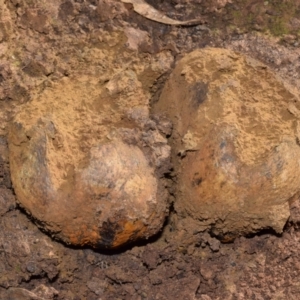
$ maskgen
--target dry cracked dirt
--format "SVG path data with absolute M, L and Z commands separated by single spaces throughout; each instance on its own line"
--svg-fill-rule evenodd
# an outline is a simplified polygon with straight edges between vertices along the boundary
M 218 299 L 300 299 L 300 213 L 299 184 L 300 97 L 300 2 L 295 0 L 280 1 L 228 0 L 150 0 L 146 2 L 171 18 L 181 20 L 201 19 L 202 23 L 190 26 L 174 26 L 152 21 L 134 12 L 132 4 L 116 0 L 39 0 L 0 0 L 0 299 L 22 300 L 191 299 L 213 300 Z

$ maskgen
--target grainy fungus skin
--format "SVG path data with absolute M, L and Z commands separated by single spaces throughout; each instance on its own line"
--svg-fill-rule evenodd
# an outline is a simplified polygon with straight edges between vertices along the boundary
M 169 168 L 170 148 L 167 144 L 166 138 L 159 133 L 155 122 L 150 120 L 146 106 L 124 107 L 116 106 L 111 99 L 107 99 L 104 90 L 85 82 L 77 82 L 69 78 L 42 92 L 39 97 L 24 105 L 11 124 L 9 135 L 10 163 L 13 184 L 19 202 L 37 221 L 38 225 L 66 243 L 78 246 L 89 245 L 96 248 L 115 248 L 140 239 L 146 239 L 155 234 L 161 229 L 168 211 L 167 192 L 159 180 L 163 172 Z M 147 130 L 149 123 L 151 130 Z
M 165 111 L 168 117 L 172 120 L 174 128 L 171 140 L 173 159 L 178 175 L 175 209 L 178 214 L 179 228 L 189 224 L 189 231 L 210 229 L 215 235 L 222 237 L 249 234 L 270 227 L 280 234 L 289 216 L 289 203 L 300 191 L 300 148 L 297 142 L 299 127 L 300 100 L 266 66 L 255 60 L 230 50 L 214 48 L 206 48 L 192 52 L 179 61 L 166 84 L 159 100 L 155 106 L 154 111 Z

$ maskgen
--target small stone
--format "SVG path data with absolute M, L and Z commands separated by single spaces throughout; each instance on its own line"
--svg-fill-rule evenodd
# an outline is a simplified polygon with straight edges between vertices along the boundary
M 212 238 L 208 240 L 209 245 L 210 249 L 214 252 L 218 252 L 220 247 L 220 241 L 215 238 Z
M 30 273 L 35 273 L 36 269 L 35 263 L 33 262 L 28 262 L 26 266 L 26 270 Z

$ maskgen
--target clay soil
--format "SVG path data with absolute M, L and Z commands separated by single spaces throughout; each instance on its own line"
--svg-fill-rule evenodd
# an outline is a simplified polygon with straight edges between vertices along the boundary
M 41 299 L 79 300 L 138 299 L 262 299 L 300 299 L 300 202 L 297 198 L 291 207 L 291 216 L 281 236 L 265 230 L 254 236 L 238 237 L 233 241 L 219 240 L 207 232 L 196 232 L 186 235 L 189 230 L 189 224 L 184 228 L 176 228 L 177 216 L 173 207 L 162 231 L 150 240 L 115 251 L 99 251 L 88 248 L 72 248 L 56 241 L 50 236 L 40 230 L 17 202 L 10 178 L 7 139 L 7 128 L 15 112 L 41 90 L 64 77 L 83 76 L 92 73 L 97 62 L 96 48 L 113 52 L 114 60 L 106 60 L 117 68 L 118 64 L 130 64 L 129 56 L 115 50 L 118 45 L 127 42 L 122 33 L 128 27 L 148 33 L 147 42 L 132 46 L 138 54 L 139 59 L 144 56 L 145 68 L 142 81 L 151 95 L 151 104 L 156 102 L 171 69 L 166 66 L 166 71 L 157 78 L 147 64 L 159 53 L 167 53 L 175 61 L 192 50 L 208 46 L 234 49 L 258 59 L 267 65 L 297 91 L 300 87 L 299 67 L 300 1 L 268 1 L 238 0 L 226 1 L 172 0 L 148 1 L 154 6 L 171 17 L 184 20 L 201 16 L 204 24 L 187 27 L 175 27 L 150 21 L 135 13 L 130 4 L 124 5 L 116 0 L 80 0 L 54 1 L 0 0 L 0 215 L 0 299 L 6 300 Z M 167 178 L 176 185 L 176 169 Z M 106 69 L 105 59 L 98 60 L 98 68 Z M 170 188 L 170 201 L 175 200 Z

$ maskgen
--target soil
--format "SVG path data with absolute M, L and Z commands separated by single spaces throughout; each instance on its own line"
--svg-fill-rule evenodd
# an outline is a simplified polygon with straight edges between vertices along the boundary
M 269 231 L 263 231 L 256 235 L 221 241 L 208 232 L 197 232 L 187 235 L 194 224 L 176 227 L 178 217 L 172 208 L 162 231 L 150 240 L 115 251 L 99 251 L 88 248 L 71 248 L 57 241 L 37 227 L 33 218 L 27 215 L 17 201 L 10 178 L 7 138 L 8 128 L 13 116 L 21 109 L 23 104 L 38 96 L 43 90 L 65 78 L 98 77 L 103 84 L 115 76 L 117 82 L 120 74 L 134 69 L 139 75 L 139 79 L 152 104 L 156 103 L 171 70 L 172 63 L 193 50 L 207 46 L 238 50 L 265 63 L 297 93 L 300 88 L 299 62 L 300 14 L 300 1 L 212 0 L 208 1 L 194 0 L 149 0 L 150 4 L 174 19 L 186 20 L 202 17 L 204 23 L 196 26 L 178 27 L 161 24 L 148 20 L 134 12 L 131 5 L 111 0 L 80 0 L 52 1 L 0 0 L 0 221 L 0 299 L 62 299 L 66 300 L 141 299 L 300 299 L 299 277 L 300 273 L 299 253 L 300 227 L 300 202 L 298 198 L 291 204 L 291 216 L 281 236 Z M 169 176 L 168 180 L 176 183 L 176 169 Z M 176 201 L 170 187 L 170 201 Z

